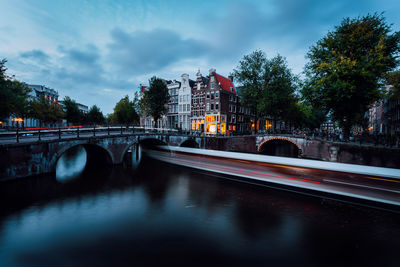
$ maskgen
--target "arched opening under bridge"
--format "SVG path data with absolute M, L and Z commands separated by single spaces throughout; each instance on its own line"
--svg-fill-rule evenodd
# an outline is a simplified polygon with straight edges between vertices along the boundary
M 273 138 L 275 139 L 271 139 L 267 140 L 260 144 L 258 151 L 261 154 L 273 156 L 290 157 L 296 158 L 300 157 L 301 153 L 301 150 L 299 146 L 294 142 L 290 140 L 281 138 Z

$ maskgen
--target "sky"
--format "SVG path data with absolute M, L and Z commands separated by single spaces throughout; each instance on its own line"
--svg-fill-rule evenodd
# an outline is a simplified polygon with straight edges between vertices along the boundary
M 127 94 L 132 98 L 141 83 L 145 85 L 153 75 L 169 80 L 179 80 L 182 73 L 187 73 L 192 80 L 199 69 L 203 75 L 208 75 L 209 68 L 215 68 L 220 75 L 228 76 L 244 56 L 256 50 L 263 50 L 269 58 L 280 54 L 286 58 L 289 68 L 300 76 L 307 61 L 305 56 L 309 48 L 347 17 L 353 18 L 382 12 L 394 31 L 400 31 L 400 0 L 262 0 L 258 1 L 200 0 L 181 1 L 173 0 L 146 1 L 126 0 L 0 0 L 0 59 L 7 58 L 8 74 L 29 84 L 40 84 L 57 90 L 61 99 L 68 96 L 80 103 L 90 106 L 96 104 L 106 114 L 111 113 L 116 103 Z

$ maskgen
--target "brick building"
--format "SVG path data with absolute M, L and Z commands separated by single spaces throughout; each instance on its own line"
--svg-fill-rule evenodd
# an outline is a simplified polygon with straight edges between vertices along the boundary
M 220 134 L 229 135 L 237 131 L 237 127 L 238 97 L 236 90 L 232 82 L 232 78 L 229 79 L 217 73 L 215 69 L 209 69 L 209 80 L 205 92 L 205 131 L 206 134 Z
M 191 120 L 191 128 L 192 132 L 200 133 L 204 133 L 205 115 L 205 96 L 209 80 L 207 77 L 202 76 L 199 70 L 196 74 L 196 80 L 192 89 L 192 97 Z

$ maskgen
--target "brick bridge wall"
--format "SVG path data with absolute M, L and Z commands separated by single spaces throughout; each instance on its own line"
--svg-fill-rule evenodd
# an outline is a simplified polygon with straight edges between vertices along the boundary
M 295 144 L 301 151 L 301 157 L 329 161 L 335 161 L 345 163 L 360 164 L 396 168 L 400 168 L 400 149 L 393 149 L 378 147 L 361 146 L 352 144 L 327 142 L 295 137 L 266 135 L 260 136 L 209 137 L 195 137 L 174 135 L 156 134 L 151 135 L 99 136 L 67 140 L 57 140 L 7 145 L 0 145 L 0 179 L 15 178 L 44 173 L 54 172 L 58 158 L 67 150 L 77 145 L 92 146 L 98 147 L 104 154 L 108 155 L 111 163 L 116 164 L 122 163 L 124 155 L 130 146 L 146 139 L 156 139 L 173 146 L 179 146 L 188 140 L 196 141 L 198 148 L 240 152 L 257 153 L 261 146 L 272 140 L 280 139 L 283 142 L 289 142 Z
M 246 136 L 230 137 L 204 138 L 205 148 L 210 149 L 241 152 L 257 153 L 262 145 L 270 141 L 278 139 L 284 142 L 289 142 L 297 146 L 301 151 L 301 157 L 311 159 L 336 162 L 384 167 L 395 168 L 400 168 L 400 149 L 396 148 L 390 148 L 370 146 L 362 146 L 350 143 L 330 142 L 312 139 L 297 137 L 268 135 L 258 136 Z

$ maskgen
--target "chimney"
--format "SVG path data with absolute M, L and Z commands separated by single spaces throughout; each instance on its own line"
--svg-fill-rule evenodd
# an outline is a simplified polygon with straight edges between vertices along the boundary
M 234 80 L 233 76 L 231 75 L 229 75 L 228 78 L 232 83 Z

